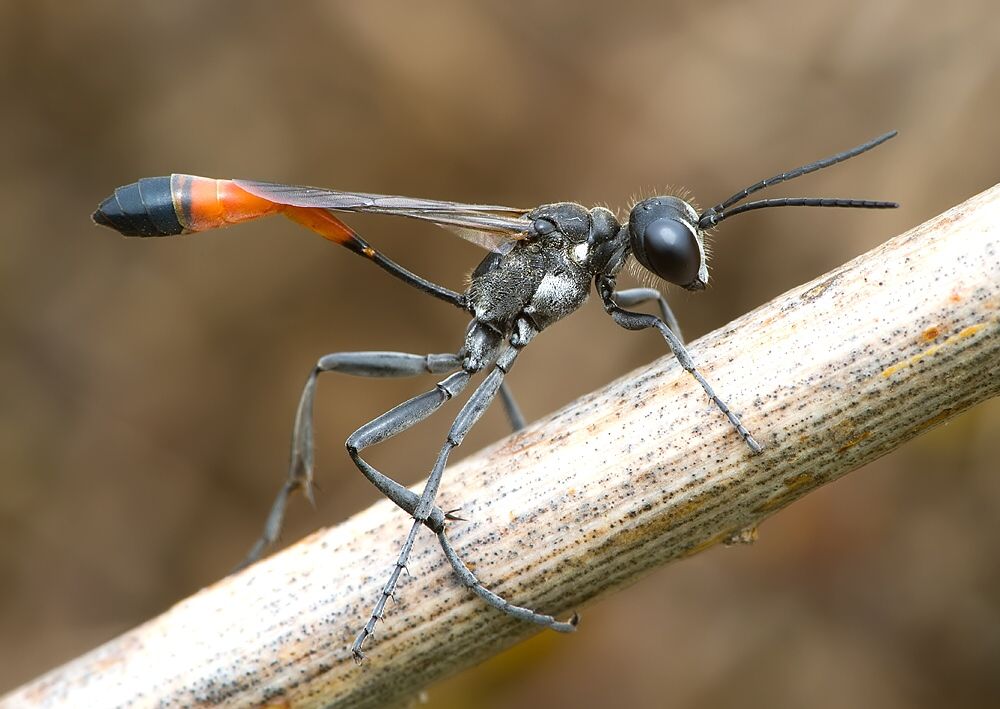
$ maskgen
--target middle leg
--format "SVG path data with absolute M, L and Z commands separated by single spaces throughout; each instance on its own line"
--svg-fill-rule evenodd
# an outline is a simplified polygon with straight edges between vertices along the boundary
M 362 650 L 365 641 L 374 634 L 375 624 L 384 617 L 385 605 L 394 592 L 400 575 L 405 568 L 418 529 L 425 524 L 436 533 L 447 558 L 462 582 L 491 605 L 520 619 L 538 623 L 562 632 L 575 630 L 576 620 L 563 624 L 551 617 L 511 604 L 485 588 L 462 562 L 444 536 L 444 522 L 446 517 L 434 503 L 451 451 L 460 445 L 469 431 L 485 412 L 501 389 L 504 378 L 519 353 L 520 347 L 512 344 L 501 351 L 494 364 L 494 368 L 477 388 L 458 414 L 440 451 L 433 468 L 412 514 L 414 521 L 394 567 L 368 620 L 352 646 L 352 654 L 359 663 L 364 657 Z M 387 422 L 372 430 L 387 430 L 393 427 Z M 361 464 L 371 468 L 362 459 Z

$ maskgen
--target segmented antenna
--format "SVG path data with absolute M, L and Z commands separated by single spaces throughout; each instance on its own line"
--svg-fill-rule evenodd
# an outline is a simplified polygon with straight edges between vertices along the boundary
M 728 209 L 750 195 L 765 188 L 823 169 L 868 151 L 896 136 L 898 131 L 891 131 L 851 149 L 760 181 L 738 192 L 719 204 L 705 211 L 699 218 L 699 228 L 706 229 L 712 227 L 724 219 L 743 212 L 764 208 L 784 206 L 810 206 L 881 209 L 898 207 L 898 203 L 885 201 L 828 198 L 783 198 L 758 200 Z

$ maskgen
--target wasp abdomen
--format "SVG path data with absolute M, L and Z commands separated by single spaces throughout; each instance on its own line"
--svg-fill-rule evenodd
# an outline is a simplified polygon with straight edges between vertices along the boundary
M 93 215 L 93 220 L 98 224 L 110 227 L 127 236 L 165 236 L 181 234 L 184 230 L 174 207 L 171 191 L 171 177 L 144 178 L 136 182 L 116 189 L 113 195 L 103 201 Z
M 144 178 L 135 183 L 117 188 L 112 196 L 103 201 L 92 217 L 97 224 L 112 228 L 127 236 L 168 236 L 209 230 L 259 218 L 287 210 L 285 206 L 251 195 L 238 187 L 231 181 L 180 174 L 174 174 L 168 177 Z
M 92 217 L 96 223 L 114 229 L 126 236 L 167 236 L 205 231 L 277 214 L 281 214 L 330 240 L 366 257 L 377 260 L 379 255 L 347 225 L 324 208 L 295 206 L 256 196 L 239 187 L 233 180 L 208 178 L 182 174 L 174 174 L 168 177 L 143 178 L 136 183 L 117 188 L 112 196 L 103 201 Z

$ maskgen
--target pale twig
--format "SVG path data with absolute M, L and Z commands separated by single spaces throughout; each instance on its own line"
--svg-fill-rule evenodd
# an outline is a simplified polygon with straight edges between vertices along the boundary
M 636 371 L 449 469 L 437 501 L 443 509 L 460 508 L 467 522 L 452 522 L 447 532 L 458 553 L 486 586 L 516 604 L 564 618 L 594 597 L 629 583 L 650 569 L 728 540 L 746 538 L 761 520 L 814 488 L 838 478 L 1000 390 L 1000 188 L 994 188 L 804 286 L 797 288 L 691 345 L 691 353 L 700 369 L 766 448 L 754 457 L 693 380 L 669 356 Z M 244 706 L 286 702 L 288 706 L 376 707 L 413 697 L 430 683 L 462 670 L 539 630 L 500 613 L 458 582 L 431 531 L 421 530 L 397 600 L 368 648 L 370 660 L 357 667 L 349 649 L 380 590 L 411 521 L 398 509 L 384 501 L 331 529 L 319 532 L 275 556 L 186 599 L 159 617 L 4 697 L 1 706 Z

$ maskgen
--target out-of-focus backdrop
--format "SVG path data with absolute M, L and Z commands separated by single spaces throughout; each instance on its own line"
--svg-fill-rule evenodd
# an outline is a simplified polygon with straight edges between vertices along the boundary
M 3 211 L 0 292 L 0 691 L 13 687 L 149 618 L 227 572 L 246 553 L 285 474 L 292 417 L 306 374 L 320 354 L 349 349 L 455 350 L 466 324 L 462 313 L 410 291 L 362 260 L 281 219 L 180 239 L 126 240 L 89 223 L 92 208 L 118 185 L 171 172 L 264 179 L 376 192 L 528 206 L 561 199 L 627 208 L 631 198 L 673 185 L 687 186 L 704 206 L 755 180 L 897 128 L 901 137 L 865 157 L 807 178 L 776 193 L 897 199 L 898 212 L 771 210 L 728 221 L 715 238 L 709 291 L 668 294 L 691 339 L 993 185 L 1000 176 L 1000 6 L 991 0 L 787 3 L 767 0 L 704 2 L 466 3 L 62 2 L 0 4 L 0 203 Z M 542 636 L 428 692 L 434 707 L 996 706 L 1000 701 L 1000 402 L 993 401 L 797 503 L 764 525 L 755 546 L 717 550 L 666 568 L 589 608 L 575 637 Z M 595 303 L 538 339 L 511 377 L 527 417 L 538 417 L 664 352 L 660 338 L 618 330 Z M 357 425 L 430 385 L 432 380 L 372 381 L 327 375 L 317 398 L 319 508 L 295 500 L 284 541 L 343 519 L 377 499 L 343 452 L 342 442 Z M 483 254 L 445 232 L 396 219 L 350 219 L 366 238 L 415 271 L 456 288 Z M 444 416 L 373 451 L 373 462 L 411 484 L 426 474 L 447 423 Z M 461 452 L 472 451 L 507 432 L 498 410 L 472 434 Z

